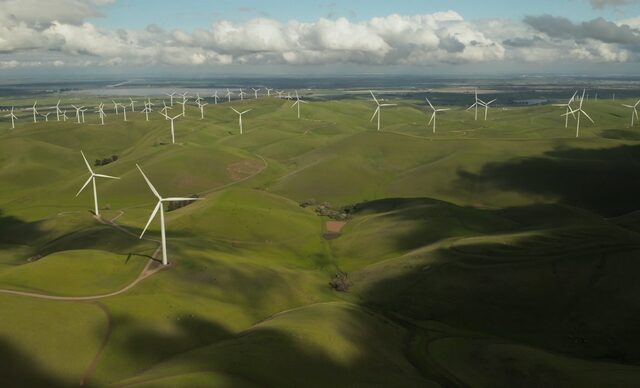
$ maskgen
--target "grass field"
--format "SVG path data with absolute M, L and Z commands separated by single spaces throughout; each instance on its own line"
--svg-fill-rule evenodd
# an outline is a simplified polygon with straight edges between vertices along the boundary
M 300 121 L 288 102 L 274 98 L 207 105 L 205 121 L 191 105 L 185 118 L 176 121 L 176 144 L 171 144 L 169 122 L 155 112 L 148 123 L 140 113 L 129 113 L 126 123 L 109 108 L 105 127 L 91 113 L 83 126 L 73 120 L 34 124 L 27 112 L 21 112 L 15 131 L 4 118 L 0 128 L 0 385 L 8 386 L 267 387 L 437 387 L 640 386 L 640 288 L 638 280 L 640 247 L 640 127 L 629 128 L 628 111 L 617 101 L 587 102 L 585 108 L 597 124 L 585 124 L 578 139 L 574 127 L 565 129 L 562 109 L 549 106 L 491 109 L 488 120 L 473 121 L 473 113 L 457 107 L 439 116 L 436 134 L 429 126 L 424 102 L 397 99 L 398 107 L 383 110 L 381 132 L 370 121 L 372 103 L 359 99 L 316 101 L 303 106 Z M 146 277 L 143 270 L 159 245 L 160 226 L 153 222 L 144 241 L 138 238 L 156 201 L 134 165 L 139 164 L 163 196 L 201 195 L 205 199 L 166 214 L 170 267 Z M 74 196 L 88 176 L 80 150 L 92 161 L 118 154 L 118 161 L 94 168 L 97 173 L 119 176 L 120 180 L 97 180 L 103 222 L 92 216 L 92 190 Z M 327 219 L 298 204 L 303 201 L 350 209 L 350 221 L 331 239 L 325 238 Z M 348 273 L 349 292 L 336 292 L 329 284 L 338 272 Z M 244 117 L 244 135 L 230 106 L 253 110 Z M 127 292 L 91 300 L 67 299 L 110 294 L 138 280 Z M 64 297 L 55 301 L 1 290 Z M 31 106 L 31 100 L 3 100 L 2 105 Z M 96 104 L 101 98 L 87 97 L 82 104 Z

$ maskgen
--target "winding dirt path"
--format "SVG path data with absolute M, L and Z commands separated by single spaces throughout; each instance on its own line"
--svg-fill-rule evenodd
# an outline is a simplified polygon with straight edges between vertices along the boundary
M 86 383 L 95 370 L 98 362 L 107 345 L 111 335 L 112 331 L 112 316 L 110 310 L 104 305 L 100 303 L 96 302 L 95 305 L 97 306 L 104 312 L 107 323 L 107 329 L 102 342 L 99 348 L 91 362 L 86 369 L 80 381 L 80 386 L 85 386 Z

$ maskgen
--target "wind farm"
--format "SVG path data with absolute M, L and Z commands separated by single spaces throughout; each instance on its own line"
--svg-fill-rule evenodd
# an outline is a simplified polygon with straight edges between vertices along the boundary
M 0 117 L 0 387 L 75 387 L 631 387 L 640 386 L 639 286 L 640 218 L 640 80 L 633 43 L 640 32 L 633 17 L 636 4 L 574 2 L 568 15 L 561 6 L 522 4 L 518 12 L 490 3 L 460 6 L 468 10 L 424 13 L 413 3 L 370 3 L 345 2 L 317 5 L 277 7 L 270 1 L 237 9 L 226 4 L 60 0 L 60 9 L 35 0 L 36 8 L 8 1 L 1 9 Z M 612 19 L 623 11 L 630 19 Z

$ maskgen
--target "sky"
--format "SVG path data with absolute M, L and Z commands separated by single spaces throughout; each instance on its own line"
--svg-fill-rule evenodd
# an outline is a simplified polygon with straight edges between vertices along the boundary
M 452 0 L 445 2 L 418 0 L 385 1 L 371 0 L 324 1 L 320 0 L 218 0 L 214 1 L 196 0 L 164 1 L 160 0 L 0 0 L 0 75 L 63 74 L 161 75 L 288 74 L 386 74 L 454 74 L 539 73 L 639 74 L 640 64 L 640 0 L 543 0 L 520 2 L 501 0 L 490 1 Z

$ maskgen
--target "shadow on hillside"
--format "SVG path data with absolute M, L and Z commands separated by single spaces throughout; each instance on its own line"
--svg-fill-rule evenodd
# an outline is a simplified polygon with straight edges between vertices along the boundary
M 384 263 L 353 274 L 354 290 L 362 299 L 364 304 L 380 311 L 391 312 L 419 321 L 439 321 L 448 325 L 572 355 L 579 358 L 635 364 L 640 357 L 640 285 L 635 276 L 640 270 L 640 239 L 634 234 L 620 234 L 618 229 L 601 225 L 599 227 L 586 224 L 572 229 L 564 228 L 552 230 L 546 228 L 520 235 L 513 239 L 482 241 L 485 237 L 457 242 L 434 251 Z
M 564 148 L 547 152 L 543 156 L 517 159 L 502 163 L 492 163 L 485 165 L 478 174 L 460 170 L 458 182 L 461 190 L 479 190 L 482 186 L 505 190 L 524 192 L 548 197 L 565 204 L 591 210 L 606 216 L 614 216 L 637 210 L 640 206 L 640 146 L 630 146 L 626 145 L 607 149 L 576 149 Z
M 68 386 L 68 382 L 65 384 L 56 377 L 40 369 L 38 363 L 10 344 L 11 343 L 0 336 L 0 386 L 16 388 L 49 387 L 53 388 Z
M 23 244 L 46 235 L 46 233 L 41 227 L 39 222 L 31 222 L 25 221 L 13 216 L 8 215 L 4 215 L 3 211 L 0 208 L 0 242 L 3 242 L 13 244 Z
M 141 328 L 130 332 L 126 342 L 127 351 L 137 360 L 142 372 L 151 367 L 151 376 L 159 377 L 166 368 L 162 361 L 182 360 L 179 373 L 214 371 L 257 386 L 280 387 L 346 387 L 375 385 L 389 387 L 402 387 L 411 386 L 432 387 L 431 381 L 421 376 L 408 361 L 397 362 L 402 356 L 403 338 L 392 329 L 396 326 L 382 318 L 379 322 L 369 312 L 356 312 L 355 309 L 340 316 L 346 319 L 344 324 L 319 312 L 312 312 L 314 324 L 306 327 L 294 318 L 291 322 L 293 333 L 285 329 L 289 317 L 277 317 L 283 330 L 259 325 L 240 333 L 231 333 L 215 323 L 198 317 L 189 317 L 176 322 L 179 328 L 170 333 Z M 344 337 L 349 343 L 346 353 L 339 357 L 328 355 L 324 349 L 313 341 L 314 333 L 308 336 L 299 334 L 318 330 L 316 326 L 332 327 L 336 330 L 319 331 L 323 338 L 338 338 L 336 346 Z M 120 381 L 125 384 L 135 381 L 135 379 Z M 144 380 L 150 377 L 144 374 L 139 377 Z M 394 333 L 394 337 L 390 339 L 387 333 Z M 341 354 L 338 348 L 331 351 Z M 325 318 L 332 324 L 324 323 Z

